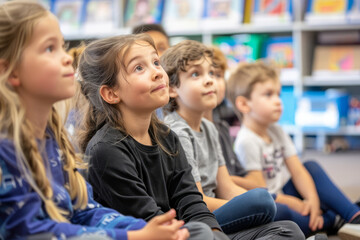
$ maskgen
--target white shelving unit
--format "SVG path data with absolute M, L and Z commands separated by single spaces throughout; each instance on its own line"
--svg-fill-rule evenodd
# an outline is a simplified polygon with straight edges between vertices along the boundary
M 344 88 L 360 87 L 360 77 L 356 76 L 336 76 L 321 78 L 312 76 L 311 72 L 313 56 L 317 33 L 325 31 L 341 31 L 360 30 L 360 23 L 356 24 L 308 24 L 303 21 L 306 1 L 293 0 L 293 7 L 294 21 L 290 24 L 266 25 L 240 24 L 236 27 L 227 28 L 226 26 L 217 27 L 212 29 L 203 28 L 187 31 L 178 31 L 175 29 L 165 29 L 170 37 L 184 36 L 201 38 L 204 44 L 212 44 L 213 37 L 219 35 L 228 35 L 248 33 L 251 34 L 257 34 L 266 33 L 270 35 L 285 35 L 292 36 L 294 48 L 294 64 L 298 72 L 299 77 L 293 81 L 284 81 L 283 86 L 293 86 L 295 95 L 300 96 L 305 89 L 312 87 L 320 87 L 324 88 L 331 87 L 339 88 L 346 87 Z M 321 130 L 313 130 L 309 131 L 293 126 L 285 126 L 285 128 L 293 137 L 296 146 L 299 152 L 304 151 L 304 137 L 307 135 L 314 135 L 318 136 L 320 145 L 324 145 L 327 136 L 360 136 L 360 128 L 352 127 L 343 127 L 336 130 L 331 130 L 327 131 Z M 107 37 L 124 34 L 130 34 L 131 28 L 119 28 L 109 33 L 95 33 L 91 34 L 79 33 L 64 36 L 66 40 L 82 40 Z

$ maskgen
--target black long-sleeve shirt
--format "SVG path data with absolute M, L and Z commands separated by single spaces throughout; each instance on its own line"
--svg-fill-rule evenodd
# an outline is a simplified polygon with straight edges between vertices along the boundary
M 161 143 L 172 155 L 165 153 L 158 145 L 148 146 L 141 144 L 130 136 L 126 136 L 120 131 L 105 124 L 95 135 L 88 144 L 86 151 L 86 155 L 90 157 L 90 163 L 88 175 L 88 181 L 92 184 L 94 193 L 94 199 L 105 206 L 116 209 L 123 214 L 141 218 L 148 220 L 173 208 L 176 210 L 178 219 L 184 220 L 185 222 L 194 221 L 199 221 L 207 224 L 212 228 L 221 229 L 214 216 L 208 209 L 202 199 L 202 195 L 198 190 L 191 173 L 191 167 L 188 163 L 183 149 L 176 134 L 172 131 L 165 137 L 161 138 Z

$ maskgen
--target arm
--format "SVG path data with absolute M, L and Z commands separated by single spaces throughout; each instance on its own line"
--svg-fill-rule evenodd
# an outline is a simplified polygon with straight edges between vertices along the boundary
M 305 206 L 301 213 L 304 215 L 310 214 L 310 218 L 309 227 L 313 230 L 322 228 L 323 222 L 321 215 L 320 204 L 319 196 L 318 196 L 314 181 L 297 156 L 293 154 L 293 156 L 287 158 L 285 162 L 288 169 L 292 177 L 292 180 L 297 190 L 303 198 L 305 202 Z
M 217 179 L 216 196 L 223 199 L 230 200 L 233 198 L 246 192 L 247 191 L 243 188 L 238 186 L 232 181 L 225 165 L 218 167 Z
M 175 208 L 177 210 L 178 218 L 182 219 L 186 222 L 191 221 L 196 221 L 203 222 L 210 226 L 213 229 L 221 229 L 214 216 L 209 210 L 203 200 L 203 196 L 199 191 L 193 177 L 191 173 L 191 167 L 187 161 L 184 151 L 179 141 L 178 137 L 174 135 L 175 144 L 178 154 L 174 157 L 175 165 L 175 169 L 172 174 L 169 190 L 169 195 L 171 207 Z
M 264 187 L 256 183 L 254 180 L 247 176 L 249 175 L 249 174 L 244 177 L 237 176 L 233 176 L 235 175 L 230 176 L 233 182 L 237 185 L 247 190 L 249 190 L 262 187 Z
M 5 149 L 6 153 L 0 147 L 0 164 L 3 171 L 3 176 L 0 188 L 0 197 L 1 201 L 0 214 L 0 235 L 6 238 L 12 239 L 17 238 L 23 238 L 30 235 L 47 232 L 52 234 L 58 238 L 64 236 L 68 238 L 73 237 L 80 236 L 84 234 L 94 235 L 99 234 L 106 235 L 111 238 L 126 239 L 128 230 L 126 228 L 128 222 L 132 229 L 141 229 L 146 223 L 141 220 L 132 218 L 127 219 L 122 226 L 122 229 L 109 228 L 105 229 L 94 225 L 90 226 L 86 226 L 70 223 L 61 223 L 54 221 L 48 217 L 43 207 L 43 202 L 37 193 L 33 191 L 26 180 L 19 171 L 15 156 L 12 149 Z M 112 210 L 112 219 L 121 219 L 123 216 Z M 71 212 L 73 206 L 69 206 L 67 210 Z

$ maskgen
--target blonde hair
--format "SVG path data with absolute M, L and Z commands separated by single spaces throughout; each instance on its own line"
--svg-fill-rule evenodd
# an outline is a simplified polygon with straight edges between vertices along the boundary
M 8 83 L 8 79 L 21 61 L 23 51 L 29 43 L 32 36 L 35 24 L 42 18 L 47 16 L 49 12 L 39 4 L 27 1 L 16 1 L 0 4 L 0 95 L 0 139 L 10 139 L 14 145 L 17 163 L 19 170 L 30 185 L 33 190 L 37 192 L 43 201 L 47 213 L 51 219 L 61 222 L 68 222 L 65 217 L 66 211 L 57 207 L 53 200 L 53 190 L 47 177 L 45 168 L 44 161 L 38 148 L 37 142 L 33 134 L 33 127 L 29 121 L 25 118 L 25 110 L 21 103 L 18 95 L 12 86 Z M 83 167 L 81 159 L 76 156 L 73 148 L 69 141 L 59 116 L 53 107 L 48 123 L 48 126 L 52 131 L 62 153 L 63 161 L 63 169 L 68 176 L 69 184 L 65 186 L 70 194 L 72 200 L 76 200 L 75 209 L 82 209 L 86 207 L 88 199 L 85 180 L 76 169 Z
M 276 69 L 273 64 L 261 60 L 251 63 L 240 63 L 231 74 L 228 80 L 227 85 L 227 96 L 233 105 L 235 112 L 241 121 L 242 118 L 242 114 L 236 107 L 235 101 L 238 96 L 242 96 L 250 99 L 253 89 L 255 84 L 264 82 L 270 80 L 275 81 L 279 81 L 278 73 Z

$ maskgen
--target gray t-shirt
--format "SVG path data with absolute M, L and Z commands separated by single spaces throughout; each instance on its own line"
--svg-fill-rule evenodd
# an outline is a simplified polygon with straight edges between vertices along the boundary
M 184 150 L 188 161 L 192 168 L 192 172 L 195 182 L 200 182 L 205 195 L 211 197 L 215 197 L 215 191 L 217 184 L 216 180 L 218 169 L 221 166 L 225 165 L 225 161 L 223 156 L 219 139 L 218 133 L 213 123 L 203 118 L 201 122 L 200 132 L 192 130 L 185 120 L 175 112 L 174 112 L 164 117 L 165 123 L 177 134 Z
M 296 155 L 296 150 L 290 138 L 279 125 L 272 124 L 268 129 L 268 134 L 271 140 L 271 143 L 267 143 L 259 136 L 247 127 L 243 126 L 240 129 L 237 135 L 234 145 L 234 150 L 240 160 L 247 171 L 257 170 L 262 171 L 265 180 L 270 193 L 280 193 L 283 187 L 291 177 L 284 161 L 289 157 Z

